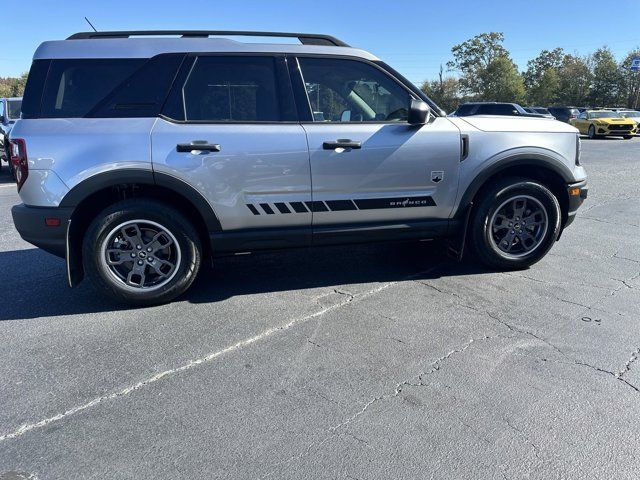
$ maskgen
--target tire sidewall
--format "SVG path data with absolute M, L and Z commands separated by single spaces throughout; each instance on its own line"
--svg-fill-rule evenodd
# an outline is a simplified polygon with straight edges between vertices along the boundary
M 201 246 L 195 230 L 185 218 L 172 208 L 155 202 L 137 201 L 133 200 L 121 202 L 106 210 L 96 217 L 86 232 L 83 244 L 83 261 L 86 273 L 97 287 L 117 300 L 139 305 L 163 303 L 171 300 L 185 291 L 195 279 L 201 260 Z M 112 275 L 102 260 L 102 247 L 110 232 L 118 225 L 133 220 L 148 220 L 159 224 L 176 238 L 181 252 L 181 259 L 174 276 L 165 286 L 149 291 L 133 291 L 125 288 Z
M 491 189 L 480 203 L 474 223 L 474 243 L 476 251 L 480 255 L 482 262 L 497 269 L 516 269 L 528 267 L 545 256 L 554 243 L 559 233 L 561 221 L 561 210 L 557 199 L 547 188 L 533 181 L 523 180 L 514 180 L 512 184 L 508 181 L 498 185 Z M 530 254 L 514 258 L 500 251 L 491 239 L 492 232 L 489 222 L 500 205 L 510 198 L 519 195 L 525 195 L 533 197 L 540 202 L 546 211 L 547 217 L 547 230 L 539 245 Z

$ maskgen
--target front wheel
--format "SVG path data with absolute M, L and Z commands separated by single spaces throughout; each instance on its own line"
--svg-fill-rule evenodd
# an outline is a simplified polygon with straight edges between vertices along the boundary
M 510 270 L 526 268 L 540 260 L 550 249 L 559 233 L 561 213 L 558 201 L 551 191 L 543 185 L 533 180 L 518 178 L 507 178 L 491 186 L 481 197 L 470 224 L 470 238 L 472 247 L 480 261 L 491 268 L 501 270 Z
M 180 213 L 171 207 L 159 202 L 143 199 L 132 199 L 116 203 L 99 214 L 90 225 L 85 235 L 83 245 L 83 262 L 86 274 L 97 289 L 118 301 L 138 305 L 153 305 L 170 301 L 186 291 L 196 278 L 201 263 L 202 249 L 200 239 L 193 225 Z
M 623 137 L 625 140 L 631 139 L 634 137 L 631 135 L 627 135 Z

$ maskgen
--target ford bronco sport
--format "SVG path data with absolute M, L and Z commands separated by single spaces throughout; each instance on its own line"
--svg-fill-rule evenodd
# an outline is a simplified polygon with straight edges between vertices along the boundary
M 466 244 L 489 268 L 510 270 L 528 267 L 542 258 L 572 219 L 587 193 L 585 170 L 580 164 L 580 143 L 575 127 L 545 118 L 492 116 L 448 117 L 425 94 L 372 54 L 351 47 L 331 36 L 267 32 L 158 31 L 78 33 L 63 41 L 45 42 L 37 49 L 29 75 L 20 119 L 11 132 L 11 159 L 22 204 L 13 207 L 14 223 L 24 240 L 66 259 L 69 285 L 73 286 L 87 275 L 99 290 L 121 301 L 149 305 L 172 300 L 190 287 L 206 257 L 266 249 L 391 240 L 450 238 L 460 256 Z M 297 37 L 299 44 L 250 43 L 224 38 L 245 36 Z

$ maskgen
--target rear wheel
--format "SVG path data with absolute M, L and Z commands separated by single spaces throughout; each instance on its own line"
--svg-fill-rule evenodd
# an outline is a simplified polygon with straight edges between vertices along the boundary
M 480 260 L 486 265 L 494 269 L 505 270 L 526 268 L 540 260 L 552 246 L 559 232 L 561 212 L 558 201 L 550 190 L 536 181 L 519 178 L 508 178 L 493 184 L 481 197 L 470 224 L 471 245 Z
M 599 136 L 595 133 L 595 129 L 594 125 L 590 125 L 588 131 L 588 137 L 591 139 L 595 139 Z
M 623 138 L 626 140 L 631 139 L 634 137 L 631 135 L 625 135 Z
M 202 247 L 198 234 L 189 221 L 175 209 L 159 202 L 142 199 L 133 199 L 120 202 L 108 208 L 96 217 L 88 229 L 83 242 L 83 261 L 86 274 L 98 290 L 119 301 L 139 305 L 150 305 L 168 302 L 185 292 L 195 279 L 201 264 Z

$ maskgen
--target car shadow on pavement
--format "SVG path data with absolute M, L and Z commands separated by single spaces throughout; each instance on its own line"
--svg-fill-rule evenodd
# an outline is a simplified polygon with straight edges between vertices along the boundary
M 438 242 L 360 245 L 282 251 L 220 258 L 215 260 L 213 268 L 204 265 L 200 275 L 189 291 L 176 300 L 197 304 L 216 302 L 238 296 L 355 284 L 398 281 L 409 278 L 420 279 L 487 273 L 486 269 L 467 259 L 459 263 L 447 256 L 444 246 Z M 0 282 L 9 288 L 5 302 L 0 303 L 0 321 L 115 311 L 127 312 L 131 307 L 120 305 L 101 296 L 86 280 L 73 290 L 67 286 L 64 261 L 38 249 L 0 252 Z

